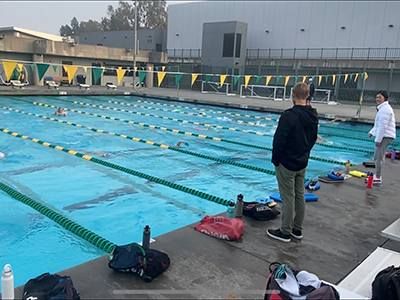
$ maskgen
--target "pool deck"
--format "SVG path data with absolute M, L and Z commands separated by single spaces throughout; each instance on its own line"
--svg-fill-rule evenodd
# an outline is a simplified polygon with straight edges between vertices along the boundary
M 107 267 L 108 259 L 107 255 L 58 273 L 70 275 L 82 299 L 262 299 L 270 263 L 276 261 L 288 264 L 296 269 L 304 269 L 317 275 L 320 279 L 337 284 L 343 279 L 378 247 L 400 251 L 400 242 L 395 242 L 381 236 L 380 232 L 400 217 L 399 210 L 400 183 L 398 179 L 400 161 L 387 160 L 383 170 L 383 185 L 367 189 L 363 178 L 350 178 L 339 184 L 321 184 L 321 189 L 315 192 L 320 201 L 307 203 L 306 215 L 304 225 L 304 238 L 300 241 L 292 239 L 289 244 L 270 239 L 265 232 L 268 228 L 278 228 L 280 224 L 280 217 L 272 221 L 256 221 L 243 217 L 246 227 L 243 235 L 238 241 L 230 242 L 207 236 L 194 230 L 196 223 L 155 238 L 156 242 L 151 244 L 151 247 L 168 253 L 171 260 L 171 267 L 152 282 L 147 284 L 134 274 L 118 274 Z M 231 107 L 238 107 L 245 105 L 250 109 L 279 112 L 292 106 L 290 101 L 276 101 L 211 94 L 181 90 L 178 97 L 176 90 L 157 88 L 145 89 L 146 96 L 174 99 L 182 98 L 189 102 L 193 102 Z M 352 120 L 358 107 L 353 105 L 336 105 L 314 104 L 320 114 L 330 114 Z M 94 87 L 89 91 L 80 91 L 74 87 L 67 87 L 68 94 L 91 95 L 116 95 L 132 91 L 128 88 L 120 88 L 116 91 L 107 92 L 105 87 Z M 33 95 L 44 94 L 44 87 L 28 87 L 23 91 L 16 90 L 11 93 L 10 88 L 0 87 L 0 95 Z M 376 113 L 375 106 L 363 106 L 360 121 L 372 123 Z M 17 287 L 16 292 L 16 299 L 21 299 L 22 287 Z M 362 171 L 374 169 L 366 169 L 361 165 L 352 168 Z M 397 120 L 400 121 L 400 110 L 396 109 Z M 47 94 L 54 95 L 53 90 Z M 374 148 L 372 142 L 370 151 Z

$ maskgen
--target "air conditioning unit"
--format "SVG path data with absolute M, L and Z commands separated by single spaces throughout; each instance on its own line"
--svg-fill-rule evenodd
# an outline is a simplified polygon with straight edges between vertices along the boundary
M 133 49 L 129 48 L 124 49 L 127 51 L 125 52 L 132 52 L 132 50 Z
M 75 44 L 75 40 L 71 38 L 69 39 L 67 39 L 67 43 L 70 44 Z
M 0 34 L 0 39 L 4 39 L 5 37 L 5 35 L 4 34 Z

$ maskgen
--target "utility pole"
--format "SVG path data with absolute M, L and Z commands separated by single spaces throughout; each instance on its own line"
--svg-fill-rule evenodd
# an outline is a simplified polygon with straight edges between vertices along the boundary
M 135 7 L 134 26 L 134 44 L 133 63 L 133 88 L 135 88 L 136 66 L 137 45 L 137 27 L 138 19 L 137 4 L 137 0 L 135 0 L 134 3 Z

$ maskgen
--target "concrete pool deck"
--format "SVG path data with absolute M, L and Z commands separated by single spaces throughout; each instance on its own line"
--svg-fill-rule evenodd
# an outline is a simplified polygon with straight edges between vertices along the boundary
M 171 267 L 151 283 L 145 283 L 137 275 L 116 273 L 107 267 L 108 255 L 99 258 L 58 273 L 71 276 L 82 299 L 262 299 L 270 263 L 276 261 L 288 264 L 296 269 L 304 269 L 317 275 L 321 279 L 337 285 L 344 278 L 378 247 L 400 251 L 400 242 L 395 242 L 381 236 L 380 232 L 400 217 L 399 206 L 400 183 L 398 179 L 400 161 L 387 160 L 383 172 L 383 185 L 367 189 L 363 178 L 351 178 L 340 184 L 321 184 L 321 189 L 315 192 L 320 201 L 307 203 L 306 217 L 304 224 L 304 237 L 301 241 L 293 240 L 289 243 L 283 243 L 269 238 L 264 231 L 270 228 L 278 228 L 280 224 L 280 217 L 272 221 L 256 221 L 243 217 L 246 227 L 241 240 L 230 242 L 216 239 L 193 230 L 196 223 L 155 238 L 156 242 L 151 247 L 168 253 L 171 260 Z M 171 89 L 153 88 L 145 90 L 146 96 L 172 99 L 183 98 L 189 102 L 240 108 L 241 104 L 256 110 L 280 112 L 292 105 L 290 101 L 275 101 L 224 95 L 204 94 L 192 91 L 179 91 L 179 98 L 176 90 Z M 329 114 L 349 119 L 353 118 L 358 106 L 345 104 L 341 105 L 314 104 L 320 114 Z M 90 91 L 80 91 L 75 87 L 65 87 L 69 95 L 120 95 L 133 90 L 129 88 L 120 88 L 116 91 L 107 91 L 105 87 L 92 87 Z M 0 88 L 0 94 L 5 96 L 22 95 L 42 95 L 45 87 L 28 87 L 23 91 Z M 359 121 L 373 123 L 376 111 L 373 104 L 363 107 Z M 23 286 L 16 289 L 16 299 L 21 299 Z M 368 170 L 360 165 L 353 168 L 361 171 Z M 397 120 L 400 121 L 400 110 L 395 109 Z M 47 94 L 55 95 L 53 89 Z M 371 143 L 371 150 L 375 149 Z

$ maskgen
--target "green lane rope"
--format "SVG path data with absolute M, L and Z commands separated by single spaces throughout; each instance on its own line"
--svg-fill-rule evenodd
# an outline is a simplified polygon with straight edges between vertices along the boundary
M 317 145 L 329 148 L 333 148 L 336 149 L 352 151 L 356 152 L 360 152 L 368 154 L 374 154 L 374 151 L 362 149 L 346 147 L 342 146 L 331 145 L 327 144 L 320 142 L 322 143 L 316 143 Z
M 76 151 L 72 150 L 59 146 L 53 145 L 47 142 L 42 141 L 25 135 L 21 135 L 15 132 L 0 127 L 0 131 L 19 138 L 23 139 L 30 140 L 36 143 L 53 149 L 61 151 L 80 158 L 120 171 L 154 182 L 158 183 L 177 190 L 194 195 L 195 196 L 226 206 L 229 201 L 219 197 L 174 183 L 160 178 L 143 173 L 115 164 L 80 153 Z
M 159 129 L 185 135 L 194 136 L 200 138 L 223 142 L 264 150 L 272 151 L 272 148 L 254 145 L 215 137 L 209 136 L 188 132 L 182 131 L 175 129 L 171 129 L 164 127 L 135 122 L 117 118 L 80 111 L 72 109 L 65 109 L 70 111 L 75 112 L 82 114 L 89 115 L 101 118 L 106 119 L 125 122 L 130 124 L 134 124 L 154 129 Z M 322 158 L 314 156 L 308 157 L 312 160 L 343 165 L 347 162 L 342 162 L 330 159 Z M 254 170 L 252 166 L 235 162 L 235 166 L 240 166 L 249 169 Z M 50 107 L 55 107 L 55 106 L 43 103 L 33 102 L 34 106 L 35 105 Z M 185 153 L 193 155 L 200 157 L 201 154 L 185 150 L 184 154 Z M 274 171 L 260 168 L 260 172 L 267 173 L 272 175 L 271 172 L 275 173 Z M 206 156 L 202 158 L 210 158 L 216 161 L 217 158 L 209 156 Z M 169 145 L 167 149 L 171 149 L 177 151 L 177 148 L 171 148 Z M 232 161 L 226 160 L 230 164 L 234 163 Z M 113 135 L 121 136 L 120 134 L 113 133 Z M 58 122 L 67 123 L 59 119 Z M 93 104 L 92 107 L 99 107 Z M 137 140 L 137 139 L 130 137 L 130 139 Z M 85 127 L 80 125 L 79 127 Z M 105 132 L 102 129 L 101 132 Z M 89 129 L 92 130 L 91 126 Z M 153 144 L 157 143 L 151 142 Z M 146 140 L 142 140 L 146 142 Z
M 163 144 L 161 144 L 151 141 L 147 140 L 107 131 L 70 122 L 59 119 L 41 115 L 37 114 L 30 113 L 24 112 L 20 110 L 15 110 L 11 108 L 1 107 L 1 108 L 16 112 L 34 116 L 49 120 L 82 128 L 88 129 L 95 132 L 101 133 L 105 133 L 110 135 L 117 136 L 127 139 L 147 144 L 158 147 L 175 151 L 194 156 L 206 159 L 215 161 L 220 163 L 233 165 L 239 167 L 249 169 L 255 171 L 260 172 L 271 175 L 275 175 L 275 171 L 270 170 L 263 168 L 258 167 L 240 163 L 228 160 L 218 158 L 211 156 L 205 155 L 190 151 Z M 99 117 L 106 119 L 114 120 L 114 117 L 103 116 Z M 51 107 L 53 106 L 51 105 L 40 103 L 36 105 Z M 80 112 L 84 114 L 90 115 L 90 113 Z M 73 110 L 67 109 L 70 111 L 75 111 Z M 132 122 L 131 120 L 127 123 Z
M 329 136 L 333 136 L 345 138 L 349 139 L 365 141 L 375 143 L 374 139 L 369 138 L 365 138 L 349 136 L 340 134 L 332 133 L 322 133 L 322 132 L 319 134 Z M 392 142 L 391 146 L 396 146 L 400 145 L 400 143 L 398 142 Z
M 114 249 L 117 245 L 101 237 L 93 232 L 78 224 L 64 216 L 40 203 L 22 194 L 10 187 L 1 182 L 0 183 L 0 189 L 6 193 L 13 198 L 31 207 L 40 213 L 44 215 L 54 221 L 68 230 L 91 243 L 101 249 L 108 253 L 112 253 Z

